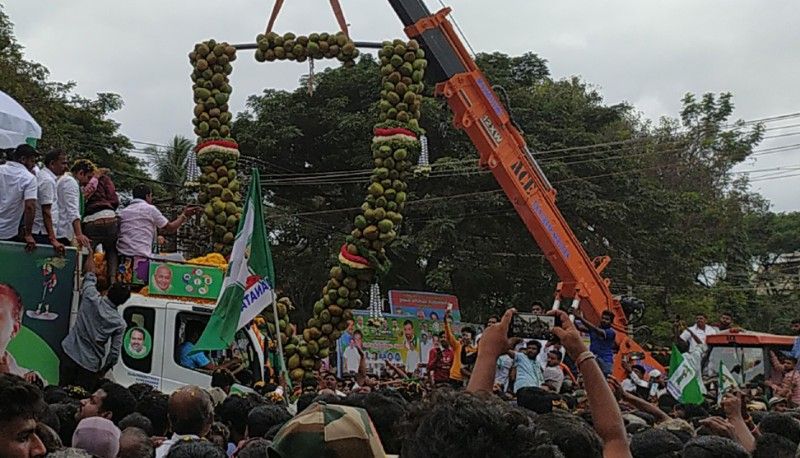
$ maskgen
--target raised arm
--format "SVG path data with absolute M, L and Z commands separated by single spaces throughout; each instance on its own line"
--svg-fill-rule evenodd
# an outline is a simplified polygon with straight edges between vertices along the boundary
M 620 409 L 593 354 L 589 352 L 580 335 L 566 313 L 560 310 L 552 310 L 547 313 L 562 324 L 553 328 L 554 334 L 558 337 L 568 353 L 582 373 L 591 412 L 603 414 L 594 416 L 594 428 L 604 443 L 603 450 L 604 457 L 611 458 L 623 458 L 631 456 Z
M 498 324 L 486 328 L 478 345 L 478 352 L 476 362 L 467 386 L 467 391 L 473 393 L 484 391 L 491 393 L 493 390 L 497 359 L 511 347 L 512 343 L 507 336 L 509 326 L 513 316 L 516 312 L 515 308 L 507 310 Z
M 444 318 L 444 326 L 445 336 L 449 344 L 455 351 L 457 347 L 457 340 L 453 334 L 449 319 L 451 315 L 450 311 L 446 311 Z

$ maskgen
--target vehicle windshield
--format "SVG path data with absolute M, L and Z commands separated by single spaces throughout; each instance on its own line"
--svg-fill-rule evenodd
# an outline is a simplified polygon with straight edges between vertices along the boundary
M 766 372 L 765 352 L 763 347 L 727 347 L 720 346 L 716 347 L 712 347 L 709 357 L 707 368 L 707 373 L 715 377 L 718 375 L 720 362 L 731 371 L 733 376 L 741 386 L 751 382 L 756 378 L 763 380 Z

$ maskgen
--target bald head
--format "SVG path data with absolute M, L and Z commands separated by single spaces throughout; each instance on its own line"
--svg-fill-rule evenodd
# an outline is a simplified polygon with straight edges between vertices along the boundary
M 173 432 L 182 435 L 197 435 L 201 437 L 205 436 L 208 432 L 213 420 L 213 405 L 210 397 L 207 392 L 197 386 L 190 385 L 173 392 L 169 399 L 168 408 L 168 415 Z
M 135 427 L 127 427 L 122 433 L 120 439 L 120 445 L 118 458 L 149 458 L 153 456 L 154 451 L 152 443 L 146 433 L 142 429 Z

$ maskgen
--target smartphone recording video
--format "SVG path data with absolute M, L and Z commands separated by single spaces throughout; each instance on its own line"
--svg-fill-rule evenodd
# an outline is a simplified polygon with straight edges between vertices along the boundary
M 551 316 L 536 315 L 528 313 L 518 313 L 513 316 L 511 324 L 509 327 L 508 337 L 517 337 L 525 339 L 548 340 L 551 338 L 553 329 L 555 322 L 555 318 Z

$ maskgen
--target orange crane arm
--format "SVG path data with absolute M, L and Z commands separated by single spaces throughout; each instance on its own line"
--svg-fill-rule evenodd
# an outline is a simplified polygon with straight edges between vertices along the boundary
M 609 290 L 610 280 L 600 275 L 611 259 L 607 257 L 590 259 L 556 205 L 556 192 L 528 148 L 524 139 L 483 74 L 460 40 L 447 17 L 451 9 L 445 8 L 432 15 L 421 0 L 389 0 L 405 25 L 406 34 L 423 44 L 429 62 L 428 73 L 436 84 L 436 94 L 444 97 L 453 113 L 455 127 L 465 131 L 479 152 L 481 167 L 489 168 L 561 281 L 557 289 L 554 307 L 559 307 L 562 298 L 572 298 L 572 305 L 580 308 L 586 318 L 597 324 L 603 310 L 611 310 L 615 316 L 614 327 L 617 331 L 618 356 L 615 360 L 615 376 L 625 376 L 621 363 L 623 357 L 633 352 L 645 354 L 645 364 L 663 371 L 663 367 L 627 335 L 628 322 L 622 307 Z

